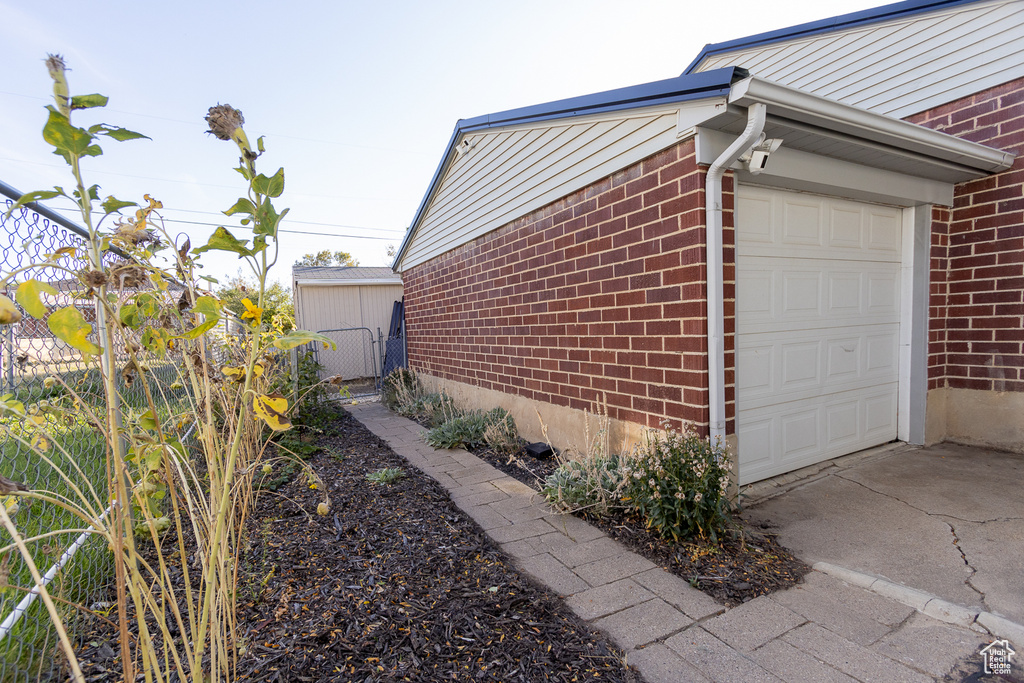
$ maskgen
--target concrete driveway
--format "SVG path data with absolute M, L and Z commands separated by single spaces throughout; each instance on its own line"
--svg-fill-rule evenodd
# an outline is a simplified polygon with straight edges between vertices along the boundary
M 778 534 L 779 541 L 808 563 L 826 562 L 922 590 L 959 605 L 988 611 L 1024 625 L 1024 455 L 950 444 L 922 448 L 892 445 L 841 458 L 745 488 L 743 517 Z

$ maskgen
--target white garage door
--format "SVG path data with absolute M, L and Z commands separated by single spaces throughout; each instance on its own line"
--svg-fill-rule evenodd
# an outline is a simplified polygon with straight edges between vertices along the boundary
M 900 248 L 901 214 L 897 208 L 764 188 L 739 186 L 737 206 L 737 285 L 736 294 L 737 422 L 740 484 L 745 484 L 896 439 L 897 422 Z

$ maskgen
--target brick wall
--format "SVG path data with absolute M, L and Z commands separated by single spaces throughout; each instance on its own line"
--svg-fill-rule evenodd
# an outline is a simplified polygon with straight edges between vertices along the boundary
M 665 419 L 678 428 L 683 420 L 706 427 L 708 420 L 705 305 L 704 170 L 696 165 L 692 139 L 647 159 L 404 273 L 410 365 L 430 375 L 571 408 L 592 410 L 603 395 L 612 418 L 656 427 Z M 731 325 L 727 323 L 727 411 L 732 415 L 733 387 Z M 727 266 L 726 317 L 732 317 L 733 269 Z M 724 223 L 732 225 L 731 179 L 726 181 Z M 726 264 L 733 263 L 731 228 L 726 231 Z
M 952 209 L 936 209 L 933 213 L 929 364 L 929 388 L 947 387 L 996 391 L 1024 391 L 1024 79 L 1020 79 L 908 118 L 913 122 L 959 137 L 1019 154 L 1011 170 L 957 186 Z

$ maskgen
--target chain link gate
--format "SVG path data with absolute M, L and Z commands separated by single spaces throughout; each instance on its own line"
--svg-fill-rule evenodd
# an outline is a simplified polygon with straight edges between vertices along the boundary
M 336 349 L 324 348 L 319 344 L 314 344 L 316 359 L 320 366 L 321 380 L 339 375 L 352 398 L 368 398 L 378 395 L 380 384 L 381 353 L 383 346 L 379 329 L 376 338 L 371 330 L 365 327 L 322 330 L 317 332 L 333 340 L 337 345 Z

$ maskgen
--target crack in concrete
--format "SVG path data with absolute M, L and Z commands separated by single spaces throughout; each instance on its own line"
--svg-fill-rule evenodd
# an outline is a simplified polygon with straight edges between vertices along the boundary
M 964 584 L 978 595 L 984 607 L 988 609 L 985 593 L 974 585 L 972 581 L 978 570 L 972 566 L 960 544 L 960 539 L 953 524 L 942 518 L 947 517 L 954 520 L 972 524 L 983 524 L 988 522 L 1005 521 L 1001 518 L 979 522 L 962 519 L 946 514 L 934 513 L 914 505 L 892 494 L 879 491 L 857 480 L 842 476 L 842 472 L 834 474 L 843 480 L 860 486 L 879 495 L 892 499 L 922 513 L 931 518 L 935 518 L 948 526 L 953 536 L 953 544 L 959 553 L 970 573 L 968 577 L 964 579 Z
M 972 581 L 977 573 L 977 569 L 970 563 L 964 550 L 960 545 L 960 540 L 953 524 L 945 522 L 949 527 L 953 537 L 953 544 L 961 555 L 965 565 L 971 572 L 964 581 L 965 585 L 978 594 L 983 605 L 987 608 L 986 596 L 984 592 L 975 586 Z

